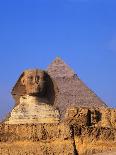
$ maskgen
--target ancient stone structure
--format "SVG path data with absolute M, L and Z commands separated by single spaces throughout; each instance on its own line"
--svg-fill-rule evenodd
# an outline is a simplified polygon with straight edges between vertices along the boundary
M 27 70 L 22 73 L 18 81 L 14 87 L 12 91 L 12 94 L 15 100 L 16 100 L 16 104 L 11 113 L 8 119 L 5 123 L 8 124 L 17 124 L 36 123 L 56 123 L 58 122 L 60 117 L 59 112 L 58 110 L 53 107 L 54 102 L 55 98 L 55 88 L 51 79 L 48 74 L 44 71 L 39 70 L 35 69 L 36 70 Z
M 16 103 L 13 109 L 7 119 L 2 123 L 0 123 L 0 155 L 92 155 L 103 152 L 107 154 L 116 152 L 116 109 L 109 108 L 106 104 L 89 89 L 69 67 L 58 57 L 48 68 L 48 72 L 36 69 L 32 70 L 27 70 L 22 73 L 15 85 L 12 91 L 12 94 L 14 98 Z
M 58 92 L 56 102 L 55 101 L 55 106 L 59 108 L 61 112 L 62 116 L 63 116 L 66 111 L 67 107 L 71 106 L 74 105 L 72 106 L 93 107 L 107 107 L 107 105 L 91 90 L 82 82 L 76 73 L 67 65 L 58 57 L 48 66 L 48 72 L 50 76 L 51 76 L 56 83 L 58 87 Z
M 116 150 L 116 122 L 112 116 L 112 112 L 114 115 L 114 109 L 106 108 L 95 108 L 79 107 L 81 108 L 73 107 L 69 107 L 66 112 L 65 117 L 62 122 L 58 123 L 44 123 L 36 124 L 38 123 L 16 124 L 0 124 L 0 155 L 50 155 L 92 155 L 101 152 L 112 151 Z

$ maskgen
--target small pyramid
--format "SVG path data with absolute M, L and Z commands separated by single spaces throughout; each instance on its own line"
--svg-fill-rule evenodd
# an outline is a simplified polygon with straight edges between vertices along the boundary
M 62 115 L 63 116 L 66 110 L 69 106 L 84 107 L 107 107 L 107 106 L 93 91 L 86 86 L 74 72 L 71 68 L 66 65 L 58 56 L 48 67 L 48 74 L 52 77 L 55 82 L 57 86 L 59 91 L 58 92 L 56 101 L 55 105 L 60 111 Z
M 66 64 L 64 62 L 60 57 L 56 57 L 56 58 L 48 67 L 48 71 L 51 76 L 55 78 L 56 77 L 73 77 L 75 74 L 73 70 Z

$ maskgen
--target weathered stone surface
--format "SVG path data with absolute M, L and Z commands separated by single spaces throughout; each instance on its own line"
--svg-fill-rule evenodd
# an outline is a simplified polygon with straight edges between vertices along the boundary
M 115 129 L 116 127 L 116 109 L 111 109 L 111 124 Z
M 92 155 L 98 153 L 116 150 L 116 109 L 112 109 L 107 107 L 105 103 L 98 97 L 87 87 L 85 85 L 71 69 L 67 67 L 61 59 L 57 58 L 49 67 L 48 71 L 52 78 L 45 71 L 34 69 L 36 70 L 27 70 L 23 72 L 17 82 L 12 91 L 12 94 L 14 98 L 16 103 L 7 120 L 0 124 L 0 155 Z M 60 114 L 63 116 L 60 118 Z
M 20 98 L 20 104 L 15 107 L 12 111 L 10 115 L 11 115 L 8 121 L 4 122 L 7 124 L 19 124 L 36 123 L 54 123 L 52 122 L 56 123 L 58 122 L 60 118 L 59 111 L 52 106 L 44 103 L 40 103 L 38 97 L 32 96 L 26 95 L 28 96 L 24 96 Z
M 75 124 L 75 123 L 79 125 L 77 126 L 87 126 L 85 127 L 90 126 L 99 127 L 112 128 L 116 128 L 116 119 L 115 121 L 116 110 L 111 108 L 96 108 L 80 107 L 76 108 L 78 107 L 69 107 L 66 112 L 65 117 L 65 119 L 64 120 L 71 124 Z
M 100 152 L 104 152 L 109 150 L 116 150 L 116 130 L 115 125 L 113 126 L 107 127 L 107 123 L 103 123 L 104 121 L 107 122 L 107 118 L 106 116 L 109 115 L 109 111 L 114 114 L 115 109 L 107 109 L 104 111 L 100 109 L 90 108 L 78 108 L 72 107 L 67 110 L 67 111 L 64 119 L 60 123 L 30 124 L 0 124 L 0 155 L 24 155 L 22 154 L 31 155 L 46 155 L 50 154 L 57 155 L 92 155 Z M 112 123 L 112 118 L 111 116 L 110 119 L 108 118 Z M 102 127 L 102 123 L 106 125 Z M 104 116 L 102 118 L 102 115 L 106 115 Z
M 13 142 L 21 141 L 34 142 L 39 142 L 41 141 L 46 143 L 47 142 L 52 142 L 59 139 L 59 140 L 63 141 L 62 140 L 72 139 L 70 130 L 70 126 L 67 125 L 62 123 L 58 124 L 58 123 L 45 124 L 41 123 L 42 124 L 0 124 L 0 141 L 1 143 L 6 142 L 10 143 Z
M 75 150 L 74 141 L 71 134 L 69 126 L 62 124 L 41 124 L 33 125 L 35 124 L 12 125 L 8 125 L 2 124 L 4 125 L 0 125 L 0 155 L 25 155 L 23 154 L 30 155 L 55 155 L 62 155 L 64 154 L 69 155 L 73 155 L 76 153 Z
M 53 105 L 55 101 L 55 96 L 57 89 L 53 81 L 49 75 L 48 75 L 46 71 L 41 70 L 37 69 L 33 69 L 31 70 L 27 70 L 22 73 L 16 83 L 12 90 L 12 94 L 15 100 L 16 105 L 19 104 L 20 104 L 20 97 L 27 95 L 34 96 L 38 96 L 40 100 L 45 102 L 46 103 L 51 104 Z
M 15 106 L 10 114 L 9 118 L 4 122 L 7 124 L 16 124 L 35 123 L 56 123 L 59 121 L 60 117 L 59 111 L 54 107 L 53 106 L 55 98 L 55 87 L 53 83 L 51 78 L 49 76 L 45 71 L 34 69 L 36 70 L 26 70 L 20 77 L 17 83 L 13 89 L 12 93 L 13 95 L 16 100 L 16 106 Z M 24 88 L 23 87 L 24 91 L 22 89 L 21 84 Z M 17 98 L 18 97 L 15 98 L 15 95 L 19 97 Z
M 8 144 L 7 145 L 3 143 L 4 144 L 0 145 L 0 155 L 74 155 L 75 153 L 74 154 L 73 143 L 71 141 L 67 140 L 63 141 L 59 141 L 48 143 L 50 142 L 46 143 L 41 143 L 43 142 L 37 143 L 33 142 L 32 144 L 32 142 L 28 143 L 27 141 L 23 142 L 20 142 Z
M 114 121 L 114 117 L 112 122 L 112 118 L 111 114 L 113 113 L 113 117 L 114 115 L 115 117 L 115 109 L 106 108 L 100 109 L 102 108 L 82 108 L 70 107 L 67 111 L 65 115 L 65 123 L 67 122 L 72 128 L 74 133 L 74 137 L 76 148 L 78 151 L 79 155 L 90 155 L 94 154 L 98 152 L 102 152 L 110 150 L 116 150 L 116 121 Z
M 98 155 L 116 155 L 116 151 L 107 151 L 107 152 L 95 154 Z

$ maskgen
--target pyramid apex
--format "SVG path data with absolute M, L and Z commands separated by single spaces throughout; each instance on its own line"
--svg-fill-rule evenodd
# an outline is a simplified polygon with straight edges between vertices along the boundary
M 47 68 L 49 74 L 53 76 L 51 77 L 73 77 L 75 74 L 73 70 L 59 57 L 55 57 L 57 58 L 48 66 L 48 70 Z
M 60 62 L 64 63 L 64 62 L 61 57 L 57 56 L 53 62 L 51 63 L 62 63 Z

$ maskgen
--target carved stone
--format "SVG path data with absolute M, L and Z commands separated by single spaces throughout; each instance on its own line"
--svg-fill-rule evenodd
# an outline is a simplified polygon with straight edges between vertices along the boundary
M 59 58 L 58 58 L 49 66 L 48 71 L 49 75 L 44 71 L 35 69 L 33 70 L 27 70 L 22 73 L 15 85 L 12 91 L 13 98 L 15 99 L 15 106 L 11 112 L 9 117 L 2 123 L 0 123 L 0 155 L 66 155 L 92 155 L 103 151 L 105 155 L 109 154 L 109 150 L 110 151 L 116 150 L 116 109 L 109 108 L 94 92 L 90 90 L 70 68 Z M 59 112 L 56 108 L 57 106 L 60 111 L 60 115 Z M 111 152 L 112 155 L 115 153 Z
M 12 91 L 12 94 L 16 102 L 16 104 L 10 115 L 9 119 L 4 123 L 9 124 L 16 124 L 35 123 L 57 123 L 59 120 L 60 114 L 59 116 L 59 111 L 53 107 L 53 105 L 55 101 L 55 93 L 56 89 L 54 84 L 52 80 L 48 74 L 44 71 L 35 69 L 36 70 L 27 70 L 21 74 L 21 75 L 19 79 L 14 87 Z

